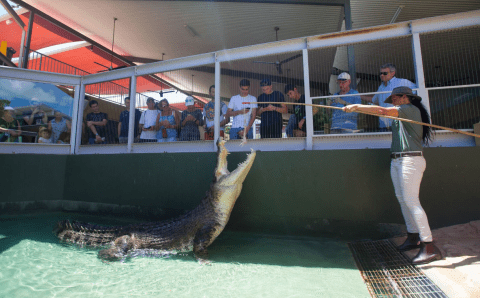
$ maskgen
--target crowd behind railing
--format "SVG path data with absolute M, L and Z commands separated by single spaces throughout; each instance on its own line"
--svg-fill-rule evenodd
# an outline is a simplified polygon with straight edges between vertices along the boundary
M 219 135 L 228 139 L 240 139 L 244 137 L 248 139 L 261 138 L 306 137 L 307 116 L 305 102 L 305 95 L 300 93 L 301 86 L 286 83 L 283 90 L 274 90 L 271 79 L 266 77 L 260 81 L 261 94 L 257 96 L 250 94 L 251 81 L 242 78 L 238 87 L 239 93 L 231 98 L 228 103 L 220 102 L 220 112 Z M 135 109 L 134 143 L 147 143 L 207 140 L 214 140 L 215 86 L 211 85 L 208 92 L 212 100 L 201 109 L 196 105 L 193 97 L 187 96 L 185 100 L 186 109 L 182 111 L 172 108 L 168 100 L 164 98 L 157 102 L 151 97 L 146 99 L 146 110 Z M 335 134 L 356 133 L 369 131 L 384 132 L 390 131 L 391 119 L 376 118 L 373 125 L 367 126 L 357 113 L 346 113 L 339 109 L 347 105 L 365 103 L 375 104 L 384 107 L 389 107 L 385 100 L 396 86 L 405 86 L 415 89 L 415 84 L 406 79 L 397 78 L 395 65 L 388 63 L 381 66 L 379 75 L 382 82 L 375 95 L 360 95 L 358 91 L 351 88 L 351 76 L 346 71 L 337 76 L 338 92 L 326 99 L 314 100 L 314 102 L 333 107 L 334 109 L 312 107 L 313 134 Z M 5 102 L 0 121 L 0 142 L 66 144 L 70 143 L 71 118 L 61 112 L 53 110 L 47 112 L 40 104 L 19 114 Z M 107 144 L 124 144 L 128 143 L 130 100 L 129 96 L 124 98 L 124 110 L 114 117 L 101 108 L 98 100 L 86 97 L 88 103 L 82 126 L 82 145 Z M 287 106 L 288 101 L 294 105 Z M 103 105 L 107 111 L 109 106 Z

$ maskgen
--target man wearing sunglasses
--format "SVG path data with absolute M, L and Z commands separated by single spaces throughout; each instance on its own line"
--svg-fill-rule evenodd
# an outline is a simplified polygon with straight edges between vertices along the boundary
M 417 86 L 409 80 L 395 77 L 396 72 L 396 68 L 394 64 L 390 63 L 386 63 L 380 67 L 380 77 L 382 82 L 379 87 L 377 91 L 378 92 L 392 91 L 395 87 L 405 86 L 413 89 Z M 390 95 L 390 93 L 380 93 L 373 96 L 361 96 L 362 99 L 382 107 L 392 107 L 392 105 L 384 102 Z M 379 124 L 380 131 L 391 131 L 391 124 L 393 120 L 381 117 L 379 119 Z

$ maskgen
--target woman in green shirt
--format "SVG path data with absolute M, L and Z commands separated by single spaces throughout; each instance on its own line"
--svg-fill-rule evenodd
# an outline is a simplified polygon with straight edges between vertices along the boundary
M 419 199 L 420 184 L 426 167 L 426 163 L 423 154 L 423 144 L 428 145 L 432 132 L 429 126 L 394 120 L 392 124 L 391 163 L 391 174 L 396 196 L 400 204 L 407 228 L 408 235 L 406 241 L 397 248 L 403 251 L 420 248 L 419 252 L 412 260 L 412 264 L 422 264 L 441 259 L 441 254 L 437 247 L 433 244 L 431 232 L 426 214 L 421 205 Z M 430 124 L 430 117 L 426 109 L 421 103 L 421 97 L 415 95 L 409 87 L 396 87 L 384 103 L 392 103 L 395 107 L 384 107 L 358 104 L 346 106 L 342 109 L 346 112 L 362 111 L 376 114 L 402 118 Z
M 18 141 L 17 137 L 21 135 L 21 129 L 20 122 L 15 119 L 14 113 L 14 109 L 8 106 L 4 108 L 4 113 L 0 119 L 0 142 L 14 142 Z

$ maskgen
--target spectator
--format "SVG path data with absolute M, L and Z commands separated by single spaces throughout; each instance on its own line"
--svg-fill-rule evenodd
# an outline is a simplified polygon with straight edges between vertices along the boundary
M 286 129 L 287 136 L 294 137 L 304 137 L 306 134 L 306 127 L 305 123 L 306 119 L 306 112 L 305 105 L 294 105 L 294 114 L 291 115 Z M 285 94 L 292 100 L 299 103 L 305 103 L 305 96 L 299 93 L 296 87 L 291 84 L 285 85 Z
M 406 79 L 397 78 L 395 77 L 396 71 L 395 65 L 391 63 L 387 63 L 380 67 L 380 77 L 382 82 L 379 87 L 377 91 L 378 92 L 392 91 L 395 88 L 401 86 L 406 86 L 412 89 L 416 87 L 414 83 Z M 385 102 L 386 98 L 391 94 L 389 93 L 382 93 L 380 94 L 376 94 L 373 96 L 370 95 L 362 96 L 361 99 L 383 107 L 392 107 L 394 106 Z M 379 117 L 379 124 L 380 131 L 391 131 L 391 126 L 392 120 L 387 118 Z
M 156 136 L 157 132 L 156 125 L 157 117 L 160 111 L 155 108 L 155 100 L 150 96 L 147 100 L 147 105 L 148 109 L 143 112 L 141 116 L 139 121 L 141 132 L 140 138 L 140 142 L 157 142 Z
M 246 79 L 242 79 L 240 82 L 240 93 L 232 97 L 228 105 L 227 118 L 233 117 L 232 126 L 229 133 L 230 139 L 242 139 L 246 129 L 247 133 L 246 138 L 253 139 L 253 131 L 252 126 L 255 120 L 256 114 L 257 104 L 242 104 L 245 102 L 256 102 L 256 98 L 249 94 L 250 81 Z
M 214 140 L 214 130 L 215 124 L 214 126 L 215 106 L 215 85 L 211 85 L 209 89 L 209 93 L 212 98 L 212 100 L 204 106 L 203 113 L 204 120 L 205 136 L 205 140 Z M 224 102 L 220 101 L 220 137 L 224 137 L 224 129 L 225 125 L 229 122 L 229 118 L 224 116 L 227 114 L 227 106 Z
M 180 123 L 180 118 L 177 111 L 173 110 L 170 106 L 168 100 L 164 98 L 161 100 L 159 105 L 162 111 L 157 115 L 157 138 L 158 142 L 173 142 L 177 141 L 177 129 Z
M 130 104 L 131 104 L 129 96 L 124 99 L 126 110 L 122 111 L 119 118 L 118 128 L 119 144 L 128 143 L 129 120 Z M 139 125 L 141 114 L 140 110 L 136 109 L 135 110 L 135 114 L 134 121 L 135 125 L 134 130 L 134 139 L 138 139 L 137 138 L 140 132 Z
M 51 136 L 52 136 L 52 131 L 49 129 L 45 127 L 41 127 L 39 130 L 39 134 L 38 143 L 53 143 Z
M 36 106 L 30 116 L 27 116 L 23 117 L 24 120 L 27 125 L 46 125 L 48 122 L 48 117 L 46 113 L 38 106 Z
M 60 139 L 61 134 L 65 132 L 67 132 L 67 133 L 71 131 L 71 123 L 63 117 L 62 113 L 58 111 L 57 110 L 54 114 L 55 118 L 48 122 L 48 129 L 51 131 L 52 135 L 52 143 L 64 143 Z M 87 121 L 90 121 L 88 120 L 89 118 L 87 114 L 87 116 Z
M 183 111 L 181 117 L 181 127 L 182 127 L 180 135 L 180 141 L 187 141 L 200 140 L 199 126 L 203 125 L 202 113 L 198 110 L 197 110 L 195 106 L 193 97 L 189 96 L 185 99 L 185 104 L 188 110 Z
M 331 133 L 341 133 L 352 132 L 357 131 L 358 113 L 346 113 L 340 110 L 336 109 L 332 111 L 331 129 Z M 359 92 L 350 88 L 351 78 L 349 74 L 343 71 L 337 78 L 337 82 L 341 90 L 333 95 L 359 94 Z M 354 104 L 361 104 L 361 100 L 360 96 L 348 96 L 346 97 L 337 97 L 333 99 L 331 106 L 339 107 L 343 107 L 347 105 Z
M 419 252 L 412 260 L 412 264 L 419 264 L 428 263 L 442 258 L 440 251 L 434 246 L 431 232 L 426 214 L 421 205 L 419 199 L 420 184 L 426 167 L 426 162 L 423 156 L 423 148 L 422 143 L 427 145 L 431 137 L 432 129 L 427 126 L 394 120 L 392 127 L 391 160 L 390 172 L 396 196 L 400 204 L 402 212 L 407 228 L 408 235 L 406 241 L 397 249 L 404 251 L 420 248 Z M 425 123 L 430 123 L 430 116 L 421 102 L 422 98 L 414 94 L 409 87 L 402 86 L 393 89 L 392 95 L 386 98 L 385 103 L 391 103 L 395 106 L 386 108 L 366 105 L 349 105 L 343 108 L 345 112 L 362 111 L 377 114 L 403 118 Z
M 294 114 L 290 118 L 286 130 L 287 136 L 294 137 L 304 137 L 306 134 L 306 112 L 305 105 L 294 105 Z M 313 125 L 314 131 L 324 130 L 325 124 L 329 121 L 325 112 L 321 109 L 317 107 L 312 108 L 313 121 Z M 285 92 L 288 97 L 293 100 L 299 103 L 305 103 L 305 96 L 299 93 L 298 89 L 292 84 L 290 84 L 285 86 Z
M 287 112 L 287 108 L 284 103 L 284 96 L 278 91 L 273 91 L 271 80 L 268 78 L 266 78 L 261 81 L 260 85 L 263 93 L 258 97 L 258 102 L 272 102 L 272 104 L 258 104 L 258 114 L 261 115 L 261 121 L 260 130 L 261 138 L 282 138 L 282 131 L 283 123 L 282 114 Z M 278 101 L 281 104 L 273 104 Z
M 21 128 L 20 121 L 15 119 L 15 112 L 13 108 L 9 106 L 4 108 L 4 112 L 0 120 L 0 142 L 21 142 Z
M 105 140 L 106 136 L 106 127 L 108 120 L 108 116 L 106 113 L 100 112 L 97 100 L 92 100 L 89 102 L 89 106 L 93 111 L 87 115 L 86 119 L 87 123 L 87 127 L 89 128 L 89 144 L 106 144 Z

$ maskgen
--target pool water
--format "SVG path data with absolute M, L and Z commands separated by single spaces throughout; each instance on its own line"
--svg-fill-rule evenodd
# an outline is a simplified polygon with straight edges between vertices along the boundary
M 209 248 L 211 266 L 200 266 L 191 253 L 182 253 L 168 257 L 137 257 L 128 259 L 123 262 L 105 262 L 96 257 L 98 250 L 86 249 L 60 244 L 51 231 L 56 221 L 68 218 L 102 224 L 127 224 L 110 218 L 95 217 L 72 213 L 46 213 L 42 214 L 0 217 L 0 297 L 198 297 L 370 297 L 345 241 L 335 239 L 288 237 L 224 231 Z

